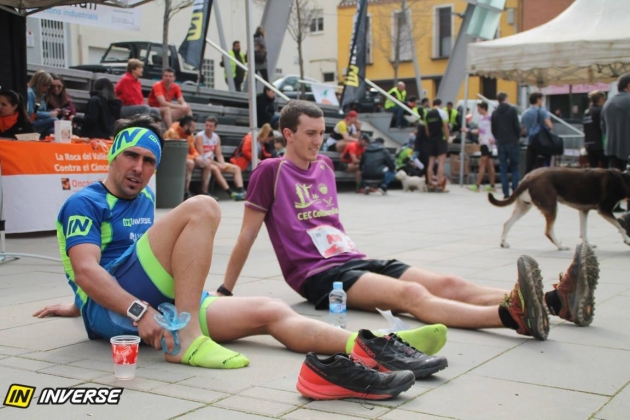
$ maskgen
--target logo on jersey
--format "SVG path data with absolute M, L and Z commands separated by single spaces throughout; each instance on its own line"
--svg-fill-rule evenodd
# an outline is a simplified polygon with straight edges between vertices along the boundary
M 75 236 L 86 236 L 89 232 L 91 228 L 93 223 L 92 219 L 88 218 L 89 217 L 75 215 L 69 217 L 66 231 L 65 237 L 68 238 Z
M 131 227 L 137 225 L 148 225 L 152 224 L 152 219 L 150 218 L 123 218 L 122 220 L 123 226 L 127 227 Z
M 310 189 L 312 188 L 312 185 L 302 184 L 296 184 L 296 195 L 298 196 L 299 202 L 294 203 L 296 209 L 302 209 L 307 208 L 311 206 L 320 202 L 319 197 L 315 194 L 311 195 Z

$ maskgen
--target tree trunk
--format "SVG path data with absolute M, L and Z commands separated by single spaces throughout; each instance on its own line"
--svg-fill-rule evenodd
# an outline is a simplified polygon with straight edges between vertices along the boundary
M 304 80 L 304 67 L 303 58 L 302 43 L 305 37 L 304 34 L 304 29 L 302 23 L 302 19 L 301 15 L 302 11 L 299 2 L 296 2 L 296 8 L 297 18 L 299 30 L 297 39 L 298 55 L 299 62 L 300 80 Z M 305 99 L 305 84 L 300 83 L 300 94 L 298 95 L 299 99 Z
M 398 82 L 398 74 L 400 59 L 401 36 L 403 20 L 402 17 L 402 13 L 398 13 L 396 17 L 397 28 L 395 42 L 395 50 L 394 73 L 394 85 L 396 86 Z
M 172 5 L 172 0 L 164 0 L 163 30 L 162 45 L 163 50 L 162 57 L 162 70 L 166 70 L 170 66 L 169 59 L 169 42 L 168 44 L 170 18 Z

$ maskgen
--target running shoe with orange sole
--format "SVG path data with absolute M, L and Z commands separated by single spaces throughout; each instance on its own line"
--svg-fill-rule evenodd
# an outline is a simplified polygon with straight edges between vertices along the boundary
M 448 365 L 447 359 L 442 356 L 429 356 L 421 352 L 410 345 L 394 333 L 382 337 L 376 336 L 368 330 L 360 330 L 354 345 L 351 355 L 353 359 L 358 360 L 368 366 L 381 372 L 385 372 L 407 370 L 411 370 L 417 379 L 424 378 L 446 368 Z
M 415 382 L 415 376 L 410 370 L 385 373 L 381 373 L 353 360 L 345 354 L 339 353 L 325 359 L 320 359 L 313 353 L 308 353 L 302 365 L 296 388 L 304 396 L 316 400 L 331 400 L 349 398 L 358 398 L 368 400 L 382 400 L 392 398 L 409 389 Z
M 597 285 L 599 277 L 599 267 L 597 259 L 591 247 L 585 243 L 581 243 L 576 248 L 573 261 L 570 266 L 564 274 L 560 273 L 560 282 L 553 285 L 557 292 L 561 302 L 561 309 L 557 315 L 566 320 L 571 321 L 580 326 L 587 326 L 591 324 L 594 316 L 594 291 Z
M 510 295 L 506 295 L 502 306 L 508 309 L 509 313 L 518 325 L 517 333 L 522 335 L 531 336 L 539 340 L 546 340 L 549 332 L 549 318 L 544 306 L 542 278 L 538 264 L 532 257 L 523 255 L 517 260 L 518 276 L 518 280 Z

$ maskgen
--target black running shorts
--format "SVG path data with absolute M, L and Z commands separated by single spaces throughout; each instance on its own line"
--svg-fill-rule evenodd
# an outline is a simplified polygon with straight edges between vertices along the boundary
M 442 155 L 446 155 L 448 151 L 448 142 L 444 140 L 440 139 L 430 139 L 425 142 L 424 146 L 425 150 L 425 154 L 430 157 L 437 157 Z
M 396 260 L 374 260 L 368 259 L 360 260 L 353 260 L 339 266 L 331 268 L 308 278 L 303 286 L 303 293 L 309 302 L 315 305 L 316 309 L 328 309 L 328 295 L 333 287 L 333 283 L 338 281 L 343 283 L 344 290 L 347 292 L 362 275 L 366 273 L 374 273 L 398 279 L 411 267 Z

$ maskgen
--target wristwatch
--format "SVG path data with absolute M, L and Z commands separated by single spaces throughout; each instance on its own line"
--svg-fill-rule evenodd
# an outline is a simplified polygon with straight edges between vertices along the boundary
M 134 322 L 138 322 L 142 317 L 145 313 L 150 305 L 146 301 L 135 300 L 129 307 L 127 311 L 127 316 L 129 316 Z
M 223 285 L 221 285 L 217 290 L 217 291 L 225 296 L 233 296 L 233 293 Z

